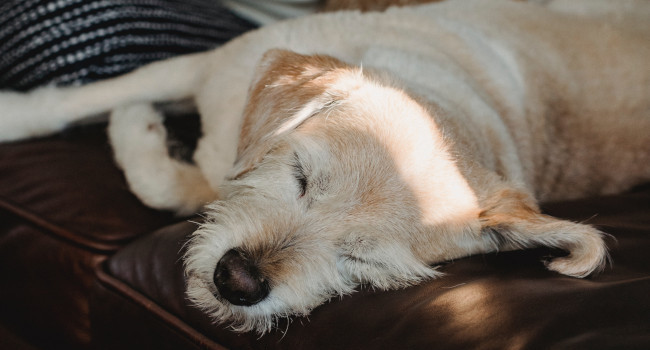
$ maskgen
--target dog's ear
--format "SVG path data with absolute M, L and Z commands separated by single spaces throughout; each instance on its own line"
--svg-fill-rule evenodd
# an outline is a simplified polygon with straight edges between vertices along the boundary
M 297 127 L 306 120 L 318 113 L 333 107 L 345 98 L 348 86 L 340 83 L 342 76 L 359 76 L 354 68 L 333 57 L 321 55 L 303 55 L 284 50 L 275 49 L 267 52 L 258 65 L 249 93 L 243 120 L 235 165 L 231 177 L 237 177 L 253 168 L 272 147 L 276 140 Z
M 608 259 L 607 248 L 603 238 L 603 233 L 591 226 L 558 219 L 540 213 L 534 201 L 524 192 L 513 189 L 502 189 L 485 202 L 479 217 L 481 223 L 483 235 L 492 235 L 504 250 L 538 247 L 542 246 L 562 249 L 568 252 L 567 256 L 554 258 L 546 263 L 548 269 L 567 275 L 581 278 L 603 269 Z

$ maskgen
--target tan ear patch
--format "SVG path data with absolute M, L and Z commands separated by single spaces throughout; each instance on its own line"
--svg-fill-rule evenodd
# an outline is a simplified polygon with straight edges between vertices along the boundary
M 335 58 L 323 55 L 302 55 L 289 51 L 275 49 L 266 53 L 258 66 L 245 109 L 238 148 L 234 177 L 251 169 L 272 147 L 278 136 L 294 129 L 307 119 L 324 109 L 333 107 L 346 96 L 345 88 L 336 84 L 342 77 L 354 72 L 354 68 Z

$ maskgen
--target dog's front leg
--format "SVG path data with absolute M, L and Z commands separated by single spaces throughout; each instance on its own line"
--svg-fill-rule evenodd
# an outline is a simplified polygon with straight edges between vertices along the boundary
M 255 83 L 257 69 L 261 59 L 266 52 L 272 49 L 286 49 L 302 53 L 321 53 L 345 57 L 351 60 L 359 59 L 350 51 L 358 54 L 367 43 L 346 39 L 345 33 L 352 31 L 357 22 L 353 20 L 359 14 L 346 14 L 342 17 L 353 17 L 339 22 L 325 15 L 312 17 L 280 23 L 245 34 L 210 53 L 209 65 L 202 67 L 205 78 L 203 85 L 197 88 L 194 98 L 201 117 L 203 137 L 199 141 L 194 158 L 213 188 L 218 188 L 233 166 L 236 156 L 244 108 L 247 101 L 249 86 Z M 358 44 L 360 49 L 349 51 L 349 46 Z M 333 27 L 331 23 L 339 23 Z
M 567 256 L 553 258 L 545 264 L 548 269 L 570 276 L 582 278 L 603 269 L 609 258 L 607 247 L 604 240 L 605 234 L 593 227 L 583 224 L 555 218 L 547 215 L 541 214 L 530 196 L 518 190 L 506 188 L 496 192 L 485 206 L 480 216 L 483 235 L 490 236 L 500 243 L 501 248 L 506 250 L 539 247 L 548 247 L 561 249 L 568 252 Z
M 383 42 L 393 45 L 401 45 L 406 38 L 395 34 L 394 26 L 400 26 L 402 22 L 392 19 L 391 25 L 386 26 L 386 20 L 391 20 L 391 14 L 376 13 L 362 15 L 357 12 L 340 12 L 310 16 L 289 21 L 282 22 L 247 33 L 210 53 L 209 66 L 202 67 L 205 78 L 203 85 L 196 89 L 195 100 L 202 119 L 203 136 L 198 145 L 194 158 L 213 188 L 218 188 L 233 166 L 236 155 L 244 107 L 246 103 L 249 85 L 255 85 L 257 67 L 264 53 L 272 49 L 282 49 L 304 54 L 320 54 L 329 55 L 348 63 L 359 64 L 368 48 Z M 356 35 L 360 28 L 375 33 L 377 36 Z
M 61 130 L 71 123 L 98 114 L 108 112 L 114 108 L 134 103 L 184 99 L 192 96 L 205 77 L 200 69 L 209 58 L 210 52 L 177 57 L 147 65 L 125 75 L 81 86 L 61 87 L 42 87 L 26 93 L 4 91 L 0 92 L 0 141 L 10 141 L 51 134 Z
M 167 139 L 162 116 L 149 102 L 116 108 L 111 114 L 108 131 L 109 138 L 113 148 L 115 160 L 123 170 L 131 191 L 144 203 L 153 208 L 173 211 L 180 215 L 186 215 L 194 213 L 204 205 L 217 199 L 217 192 L 212 190 L 198 167 L 177 160 L 169 156 L 166 145 Z

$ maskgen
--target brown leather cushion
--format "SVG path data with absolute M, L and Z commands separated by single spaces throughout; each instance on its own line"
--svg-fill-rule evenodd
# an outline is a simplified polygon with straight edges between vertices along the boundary
M 540 260 L 551 252 L 544 249 L 498 253 L 460 259 L 444 266 L 445 277 L 402 290 L 384 292 L 365 289 L 317 308 L 308 318 L 294 318 L 290 324 L 283 322 L 277 330 L 265 335 L 232 333 L 225 326 L 212 324 L 209 318 L 186 303 L 181 257 L 183 242 L 195 227 L 191 222 L 168 227 L 131 244 L 107 261 L 96 288 L 97 296 L 93 308 L 97 339 L 110 347 L 135 348 L 175 348 L 290 349 L 443 349 L 515 348 L 566 349 L 650 348 L 650 184 L 628 194 L 546 205 L 544 211 L 553 215 L 594 224 L 615 237 L 610 243 L 614 265 L 598 276 L 586 279 L 574 279 L 545 270 Z
M 8 329 L 37 344 L 61 348 L 90 343 L 90 329 L 88 297 L 94 276 L 94 267 L 106 257 L 133 239 L 179 219 L 168 213 L 159 212 L 145 207 L 129 192 L 121 172 L 115 166 L 106 139 L 103 126 L 96 126 L 89 129 L 42 139 L 0 145 L 0 320 Z
M 24 142 L 0 145 L 0 163 L 3 167 L 0 176 L 0 208 L 46 228 L 58 237 L 89 248 L 102 251 L 113 251 L 123 243 L 172 221 L 172 215 L 144 207 L 128 189 L 121 172 L 114 164 L 104 131 L 105 125 L 97 125 L 82 130 L 70 131 L 63 135 Z
M 195 226 L 187 222 L 167 227 L 147 237 L 150 231 L 181 219 L 143 207 L 128 190 L 120 171 L 115 168 L 101 127 L 84 132 L 0 146 L 0 319 L 7 328 L 41 345 L 69 348 L 69 344 L 89 344 L 89 311 L 98 343 L 111 348 L 220 348 L 220 344 L 232 348 L 476 348 L 481 347 L 592 348 L 650 348 L 650 257 L 650 185 L 625 195 L 550 205 L 545 208 L 551 214 L 592 222 L 619 239 L 611 248 L 615 267 L 594 278 L 585 280 L 570 279 L 544 270 L 538 260 L 548 252 L 538 250 L 463 258 L 443 267 L 447 277 L 403 290 L 387 292 L 362 291 L 316 309 L 309 318 L 297 318 L 288 327 L 259 338 L 257 334 L 236 334 L 221 326 L 212 324 L 207 316 L 186 304 L 180 252 L 183 242 Z M 101 272 L 90 311 L 87 299 L 94 276 L 93 267 L 128 242 L 143 235 L 113 258 Z

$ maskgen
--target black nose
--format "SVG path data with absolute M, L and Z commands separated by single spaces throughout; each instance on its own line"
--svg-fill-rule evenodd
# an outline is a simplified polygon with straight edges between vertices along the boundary
M 269 286 L 268 282 L 261 274 L 258 267 L 237 250 L 231 249 L 221 258 L 216 267 L 213 277 L 214 282 L 221 296 L 234 305 L 248 306 L 256 304 L 265 298 L 269 293 Z

